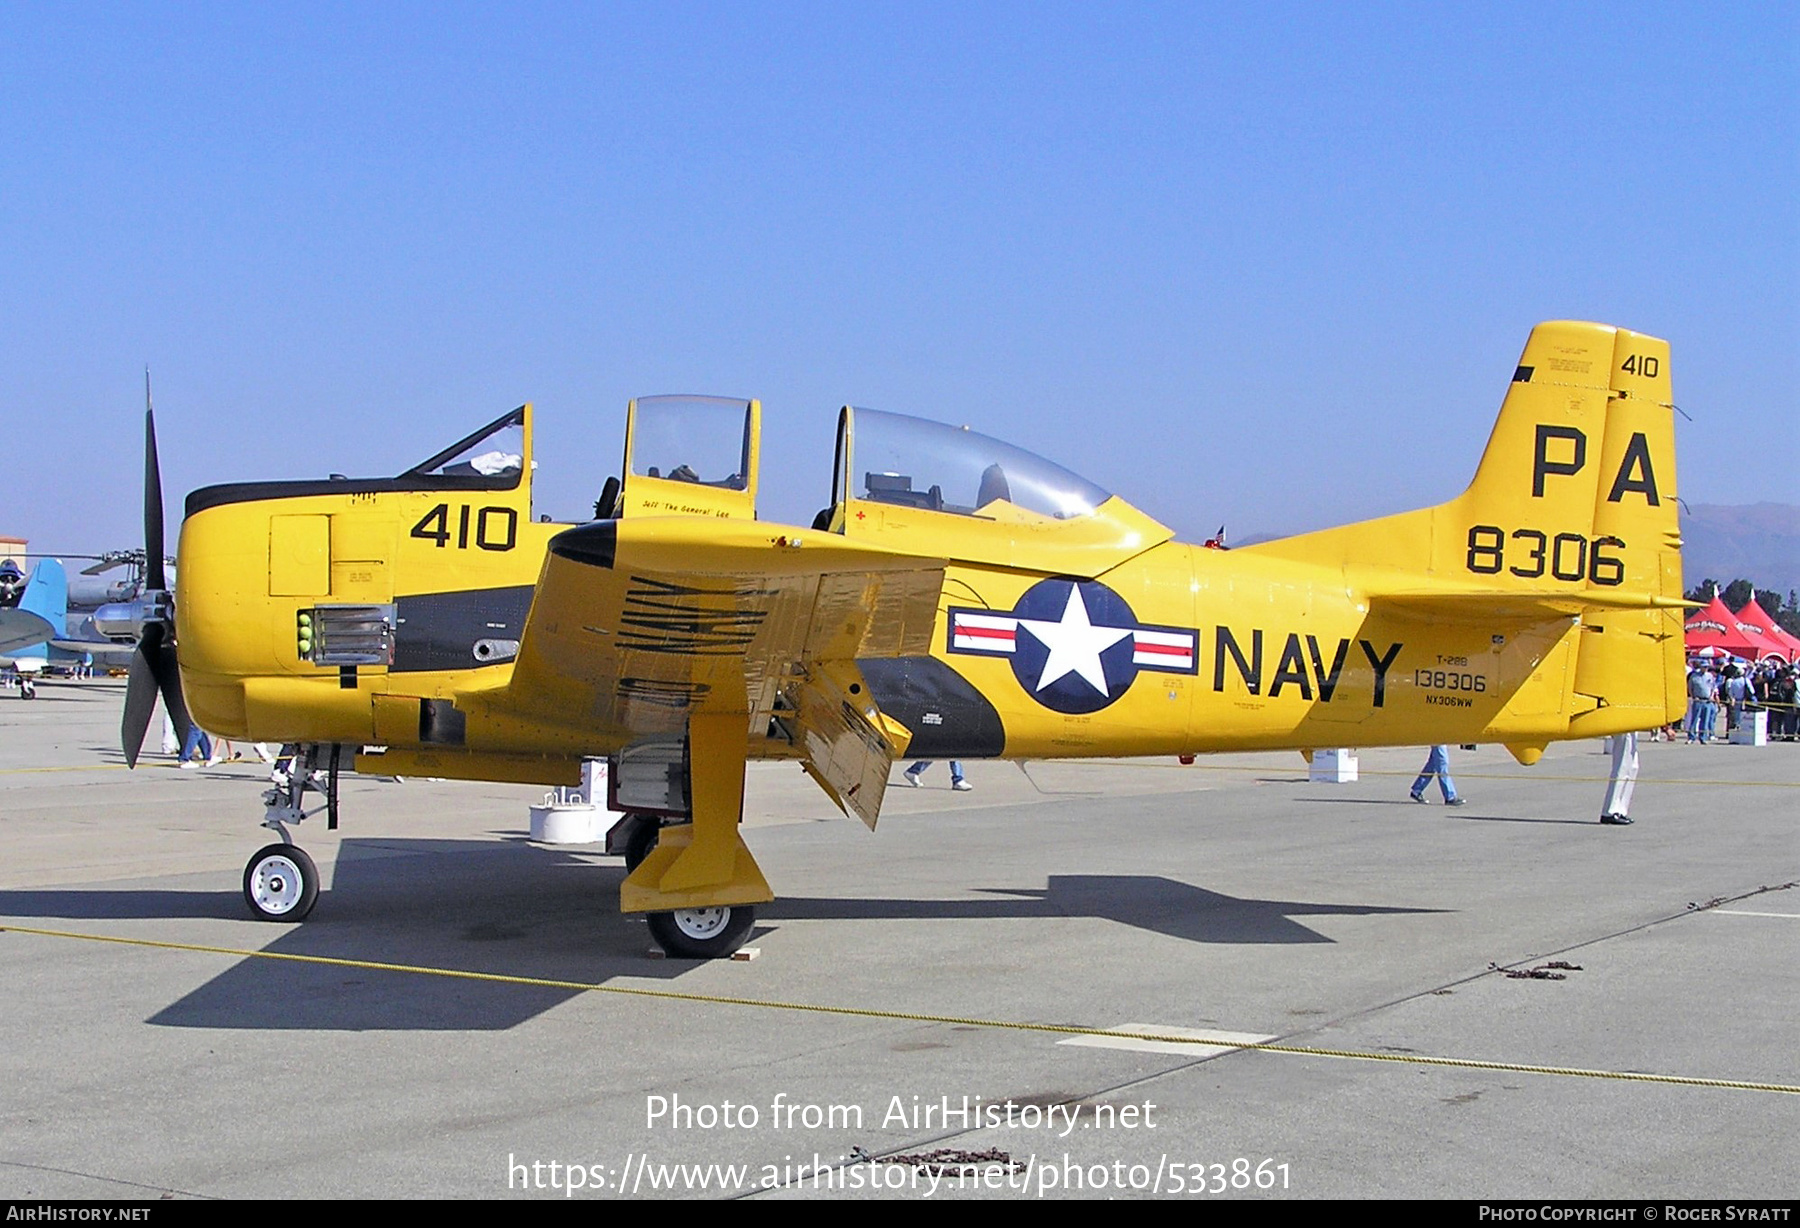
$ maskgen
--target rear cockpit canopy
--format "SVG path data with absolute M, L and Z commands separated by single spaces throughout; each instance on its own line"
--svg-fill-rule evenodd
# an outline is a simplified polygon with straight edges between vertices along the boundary
M 1066 574 L 1094 575 L 1170 538 L 1170 531 L 1120 499 L 1061 466 L 1015 446 L 968 429 L 882 411 L 845 406 L 840 415 L 833 504 L 814 525 L 926 556 Z
M 1022 449 L 972 430 L 899 414 L 856 407 L 854 414 L 854 473 L 839 473 L 837 495 L 875 502 L 990 519 L 1044 518 L 1063 521 L 1092 514 L 1110 497 L 1106 491 L 1062 467 Z
M 656 516 L 701 516 L 755 519 L 761 406 L 753 399 L 692 395 L 660 395 L 635 399 L 628 405 L 623 487 L 609 480 L 596 506 L 596 518 Z

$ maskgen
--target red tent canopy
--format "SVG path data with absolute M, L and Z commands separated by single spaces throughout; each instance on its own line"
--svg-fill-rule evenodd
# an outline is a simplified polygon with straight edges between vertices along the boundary
M 1758 636 L 1754 638 L 1739 629 L 1739 619 L 1725 606 L 1716 591 L 1712 602 L 1704 608 L 1691 614 L 1686 621 L 1684 638 L 1687 652 L 1691 655 L 1703 648 L 1719 648 L 1737 656 L 1752 660 L 1760 659 L 1768 653 L 1781 650 Z
M 1769 651 L 1778 655 L 1791 662 L 1800 659 L 1800 639 L 1789 633 L 1765 612 L 1757 601 L 1753 598 L 1736 614 L 1736 623 L 1739 628 L 1753 631 L 1772 646 Z

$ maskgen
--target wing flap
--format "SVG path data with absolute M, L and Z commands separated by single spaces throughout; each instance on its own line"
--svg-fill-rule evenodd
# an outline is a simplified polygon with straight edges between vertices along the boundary
M 886 730 L 887 725 L 859 682 L 849 681 L 853 668 L 845 675 L 825 670 L 815 671 L 798 689 L 796 706 L 797 732 L 805 769 L 842 810 L 858 818 L 874 830 L 897 749 Z

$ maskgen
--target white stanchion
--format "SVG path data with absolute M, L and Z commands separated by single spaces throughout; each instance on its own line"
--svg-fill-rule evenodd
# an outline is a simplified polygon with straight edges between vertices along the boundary
M 1314 750 L 1309 768 L 1309 780 L 1321 783 L 1342 783 L 1355 782 L 1358 778 L 1358 758 L 1349 748 L 1335 748 L 1327 750 Z
M 542 804 L 530 807 L 530 840 L 550 844 L 589 844 L 601 841 L 612 824 L 623 815 L 605 806 L 608 789 L 607 765 L 605 761 L 590 759 L 583 763 L 583 783 L 577 790 L 557 789 L 547 793 Z

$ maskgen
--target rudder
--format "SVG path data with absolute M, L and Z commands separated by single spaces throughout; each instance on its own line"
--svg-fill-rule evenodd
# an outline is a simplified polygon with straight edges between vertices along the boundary
M 1625 591 L 1679 600 L 1683 594 L 1675 463 L 1674 418 L 1667 342 L 1622 329 L 1616 335 L 1604 438 L 1600 452 L 1592 532 L 1598 548 L 1620 559 L 1619 568 L 1606 567 L 1595 579 Z M 1577 700 L 1594 706 L 1572 717 L 1571 729 L 1600 734 L 1640 730 L 1678 719 L 1686 705 L 1683 683 L 1683 613 L 1679 608 L 1636 611 L 1609 611 L 1584 618 L 1574 685 Z

